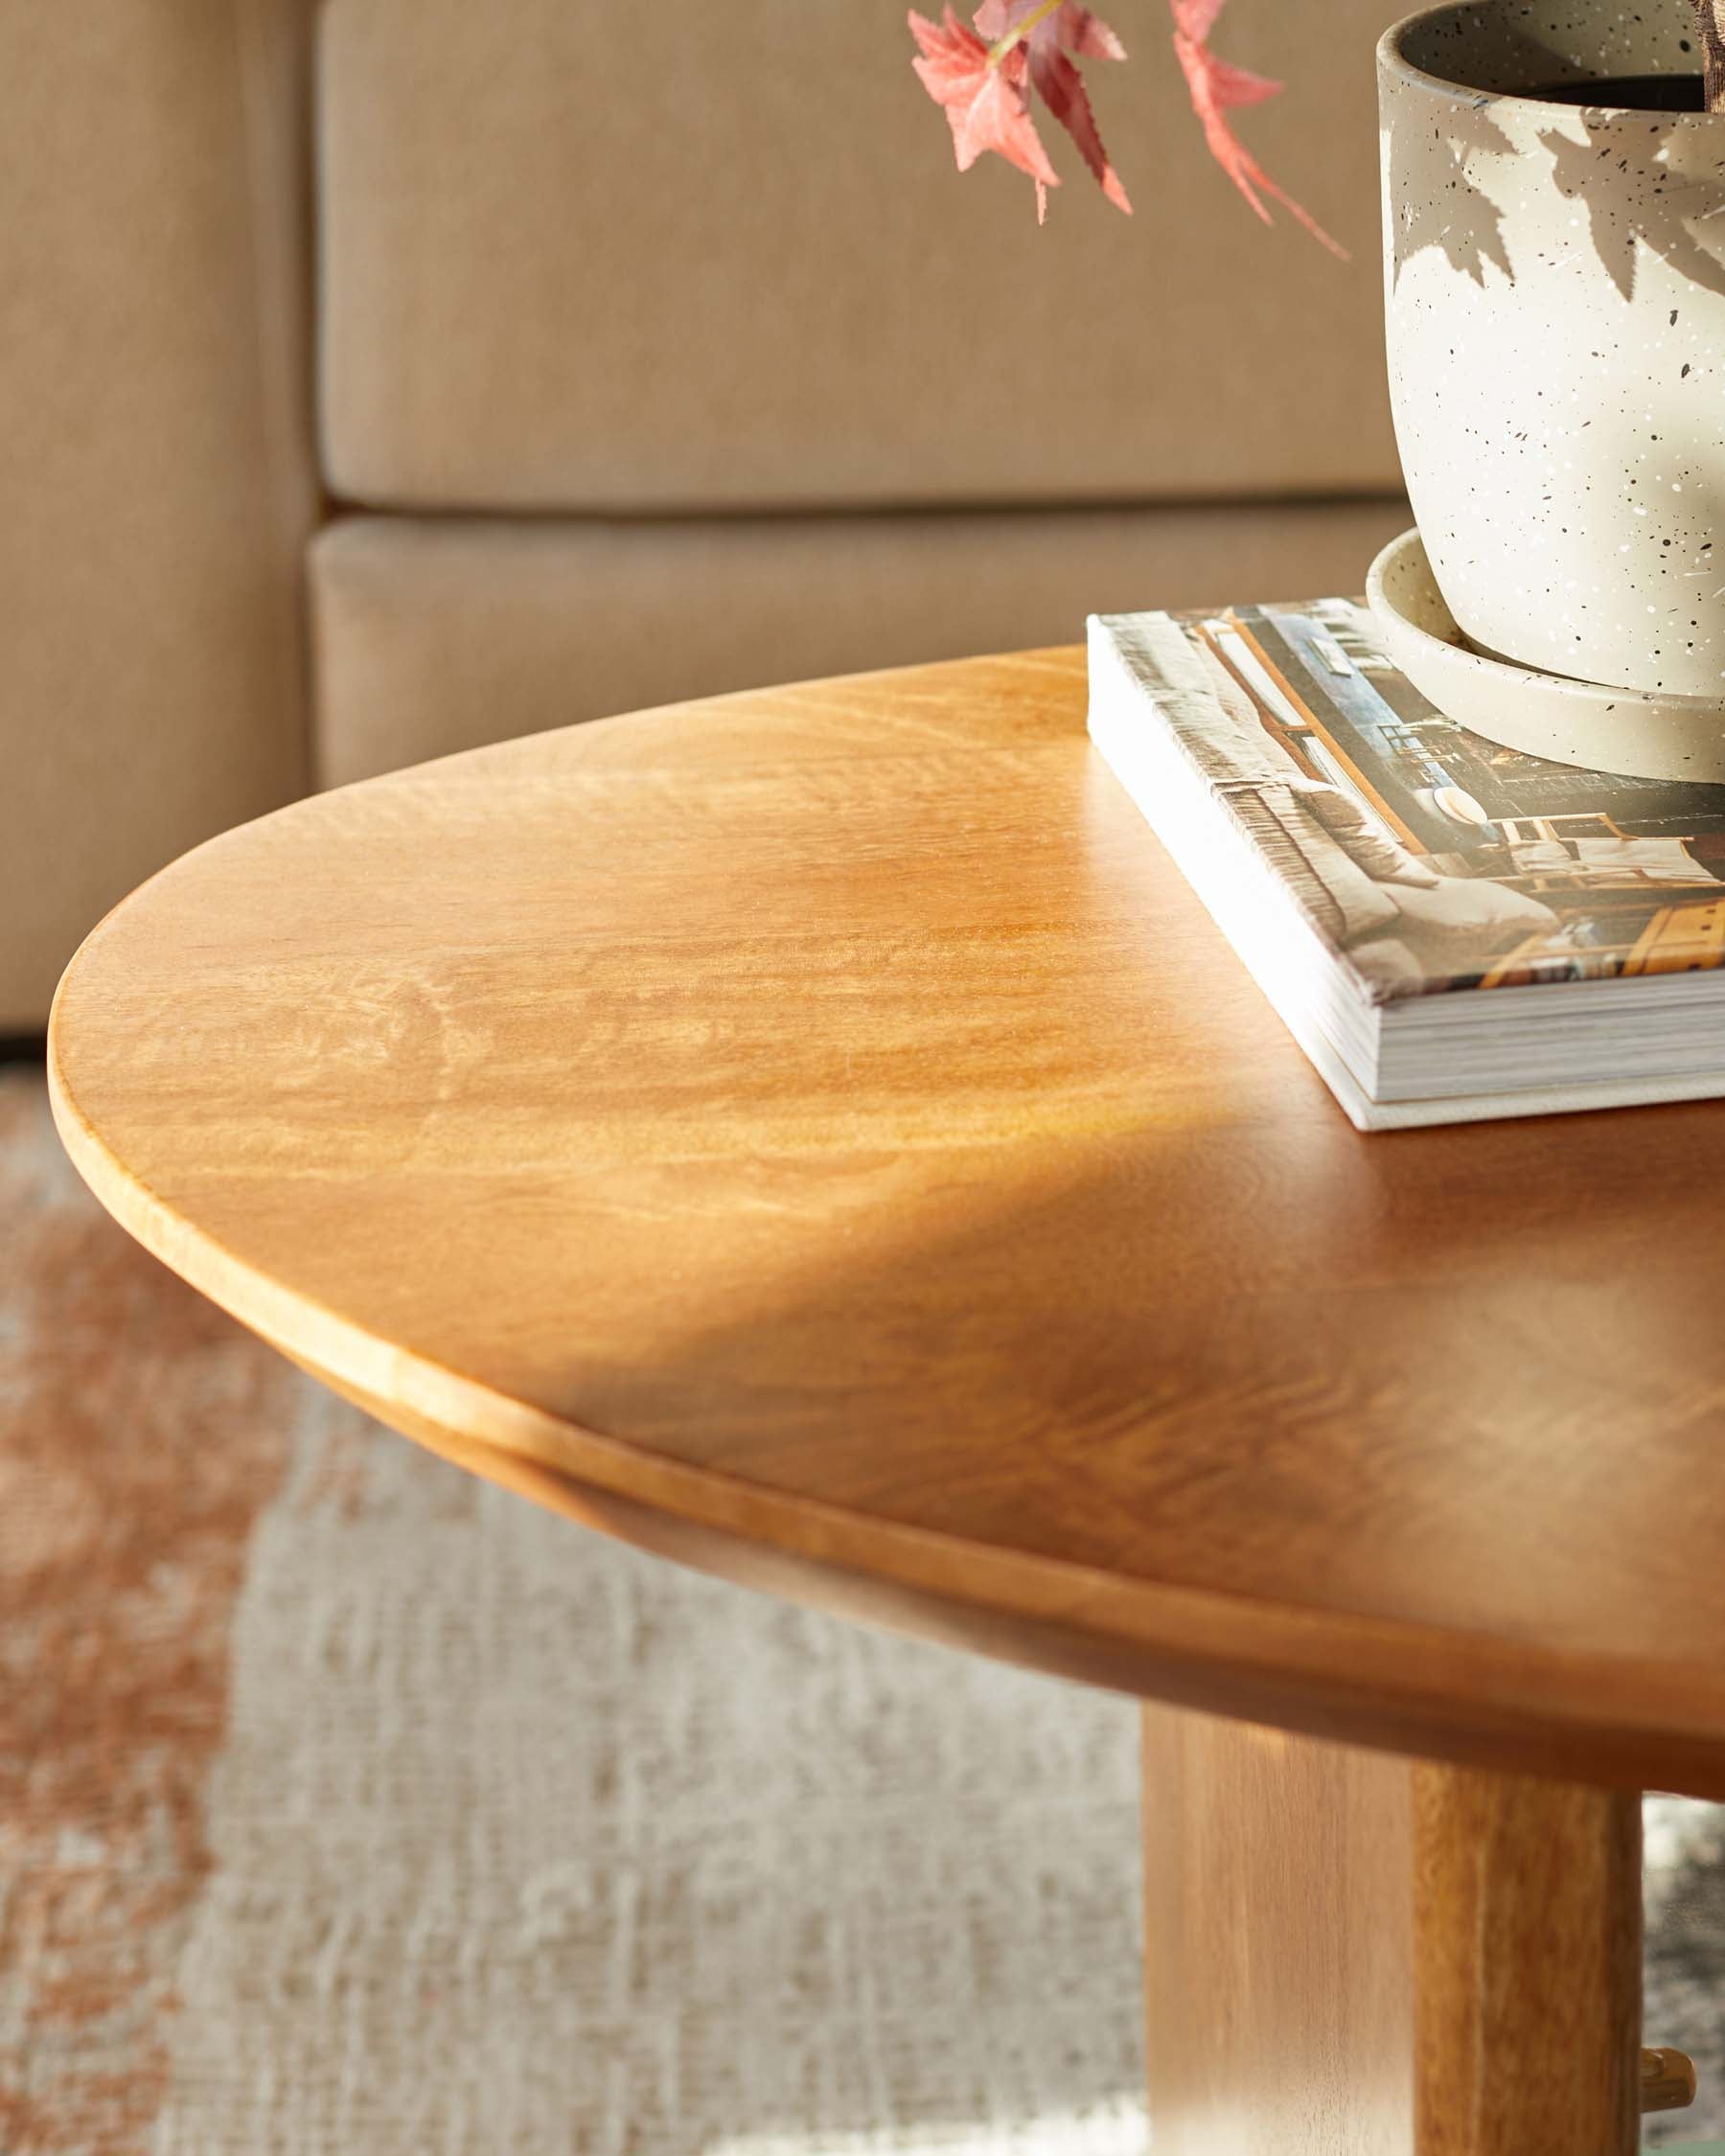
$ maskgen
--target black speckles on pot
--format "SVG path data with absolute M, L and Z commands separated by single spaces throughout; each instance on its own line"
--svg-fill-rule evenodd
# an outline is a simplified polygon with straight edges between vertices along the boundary
M 1453 611 L 1475 641 L 1526 664 L 1631 691 L 1716 697 L 1725 692 L 1725 578 L 1711 568 L 1725 502 L 1725 119 L 1698 111 L 1658 113 L 1528 92 L 1615 74 L 1693 73 L 1676 7 L 1641 11 L 1600 0 L 1470 0 L 1419 14 L 1387 34 L 1379 51 L 1385 142 L 1386 287 L 1392 405 L 1411 494 L 1438 581 Z

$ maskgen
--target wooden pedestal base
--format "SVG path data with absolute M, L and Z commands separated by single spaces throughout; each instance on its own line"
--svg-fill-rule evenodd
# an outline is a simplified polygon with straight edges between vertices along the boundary
M 1158 2156 L 1630 2156 L 1639 2141 L 1641 1984 L 1641 1809 L 1636 1796 L 1374 1755 L 1159 1707 L 1145 1709 L 1146 1975 L 1151 2107 Z

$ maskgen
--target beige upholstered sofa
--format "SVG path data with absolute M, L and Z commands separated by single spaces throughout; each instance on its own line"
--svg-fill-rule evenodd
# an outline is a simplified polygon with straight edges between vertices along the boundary
M 1371 46 L 1392 0 L 1234 0 L 1222 48 L 1295 86 L 1247 124 L 1265 159 L 1357 252 L 1344 269 L 1291 228 L 1260 228 L 1202 153 L 1165 42 L 1162 0 L 1121 0 L 1110 11 L 1136 55 L 1098 88 L 1105 127 L 1138 211 L 1124 221 L 1075 173 L 1037 231 L 1028 183 L 995 161 L 958 179 L 943 121 L 915 85 L 898 0 L 321 0 L 0 1 L 0 1034 L 38 1029 L 59 967 L 99 912 L 176 851 L 300 791 L 513 733 L 770 679 L 1078 636 L 1084 610 L 1357 587 L 1370 548 L 1397 525 L 1397 473 L 1381 383 Z

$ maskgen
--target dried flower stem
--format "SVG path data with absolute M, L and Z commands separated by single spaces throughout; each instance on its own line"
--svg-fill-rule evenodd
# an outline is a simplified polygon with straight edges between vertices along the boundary
M 1062 0 L 1039 0 L 1039 4 L 1030 10 L 1024 18 L 988 50 L 987 64 L 996 68 L 1016 46 L 1026 41 L 1033 31 L 1062 5 Z M 1706 0 L 1696 0 L 1697 5 L 1706 6 Z

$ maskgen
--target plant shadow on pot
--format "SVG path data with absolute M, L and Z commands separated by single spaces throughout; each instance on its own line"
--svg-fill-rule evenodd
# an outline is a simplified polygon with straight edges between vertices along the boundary
M 1435 577 L 1460 630 L 1480 649 L 1550 676 L 1661 695 L 1725 700 L 1725 579 L 1719 536 L 1725 460 L 1725 114 L 1704 111 L 1689 0 L 1643 0 L 1639 11 L 1601 0 L 1467 0 L 1424 11 L 1391 29 L 1380 44 L 1388 352 L 1392 408 L 1409 490 Z M 1632 740 L 1618 768 L 1635 769 Z

